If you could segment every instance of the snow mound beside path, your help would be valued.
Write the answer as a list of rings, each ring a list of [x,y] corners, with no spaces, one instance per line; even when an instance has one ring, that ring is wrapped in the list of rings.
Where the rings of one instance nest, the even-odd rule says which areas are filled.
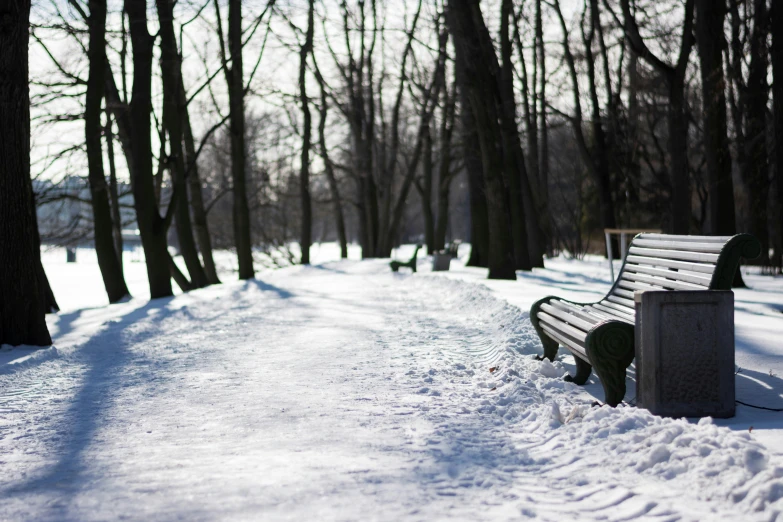
[[[680,491],[701,500],[721,502],[745,512],[757,512],[760,520],[783,520],[783,463],[771,463],[767,451],[747,434],[715,426],[708,417],[696,423],[683,419],[667,419],[650,414],[647,410],[623,405],[617,408],[591,407],[592,397],[587,396],[577,386],[562,380],[565,370],[561,362],[538,361],[530,356],[540,354],[540,343],[526,313],[496,298],[485,287],[434,276],[405,280],[411,286],[425,286],[443,298],[441,304],[480,326],[494,348],[481,351],[470,370],[475,371],[474,386],[480,391],[493,390],[483,396],[477,411],[493,415],[495,425],[514,431],[515,448],[526,453],[526,472],[553,477],[565,489],[585,481],[601,483],[611,476],[608,486],[618,483],[632,489],[637,484],[641,495],[651,486],[671,494]],[[461,355],[476,354],[477,344],[468,338]],[[444,360],[454,356],[453,350],[445,350]],[[560,358],[570,357],[564,349]]]

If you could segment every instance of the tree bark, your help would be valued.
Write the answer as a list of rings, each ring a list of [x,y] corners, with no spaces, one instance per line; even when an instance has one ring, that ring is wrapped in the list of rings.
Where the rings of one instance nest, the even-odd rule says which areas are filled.
[[[438,201],[434,245],[436,251],[445,249],[449,218],[449,209],[450,187],[455,174],[451,172],[452,154],[452,142],[454,126],[456,94],[453,88],[451,93],[446,89],[442,119],[440,130],[440,161],[438,175]]]
[[[772,89],[773,103],[775,166],[775,177],[777,185],[777,196],[778,208],[780,213],[778,226],[778,246],[777,259],[779,270],[783,274],[783,7],[779,1],[773,3],[771,11],[771,22],[770,26],[772,35],[771,61],[773,76],[773,84]]]
[[[154,38],[148,33],[146,4],[145,0],[125,0],[125,10],[128,16],[133,59],[133,76],[132,97],[127,115],[130,133],[128,137],[132,160],[129,165],[131,175],[137,219],[146,261],[151,298],[172,296],[171,276],[169,271],[165,221],[160,214],[155,194],[152,163],[151,124],[152,102],[151,82]]]
[[[230,68],[224,63],[227,78],[230,109],[230,120],[233,196],[234,239],[237,251],[240,279],[251,279],[255,276],[253,264],[250,222],[246,182],[246,147],[245,143],[244,84],[242,48],[242,23],[241,0],[229,0],[228,17],[228,43],[231,60]]]
[[[46,346],[52,343],[45,320],[46,295],[38,269],[40,257],[35,238],[37,229],[30,174],[30,126],[28,68],[28,49],[30,0],[0,0],[0,135],[0,176],[3,186],[0,195],[0,265],[0,344]]]
[[[549,152],[548,127],[546,106],[547,102],[546,93],[547,80],[546,75],[546,64],[545,43],[543,33],[542,11],[541,0],[536,0],[536,26],[537,58],[538,62],[537,73],[540,83],[538,97],[538,101],[540,108],[537,112],[538,116],[539,148],[537,156],[538,162],[538,193],[540,220],[542,231],[542,242],[550,252],[553,248],[551,237],[552,233],[551,217],[549,209],[549,196],[548,183],[550,166],[549,165]]]
[[[457,82],[460,99],[460,118],[462,155],[468,182],[470,214],[471,222],[470,233],[471,253],[465,266],[488,267],[489,257],[489,226],[487,202],[484,183],[482,159],[478,136],[468,95],[465,87],[461,85],[461,70],[459,62],[455,62],[455,68],[458,78]]]
[[[433,152],[432,135],[428,125],[424,134],[424,139],[422,165],[422,180],[416,184],[421,197],[422,211],[424,221],[425,243],[428,255],[432,255],[435,250],[435,225],[432,201],[432,193],[434,170],[433,160],[432,156]]]
[[[723,65],[723,50],[725,46],[724,25],[726,14],[725,0],[696,0],[696,33],[701,73],[704,120],[704,149],[708,174],[708,209],[709,233],[717,235],[732,235],[736,233],[736,227],[732,170],[727,127],[727,118],[725,90],[726,86]]]
[[[101,107],[104,96],[106,68],[105,40],[106,8],[106,0],[89,0],[89,68],[85,104],[85,141],[88,164],[88,178],[90,188],[94,230],[94,243],[99,267],[110,303],[115,303],[129,296],[129,292],[123,274],[121,259],[117,252],[113,230],[113,222],[109,197],[109,188],[106,182],[103,162],[101,112]]]
[[[326,89],[326,85],[315,60],[315,56],[313,54],[313,60],[316,78],[319,84],[320,91],[319,124],[318,130],[319,134],[319,142],[320,154],[324,163],[324,168],[327,176],[332,202],[335,221],[342,259],[347,259],[348,255],[347,242],[347,237],[341,196],[333,165],[330,159],[328,152],[325,135],[325,131],[328,112],[328,106]]]
[[[510,0],[501,0],[500,47],[501,61],[499,68],[493,51],[495,70],[493,76],[498,80],[499,101],[501,105],[500,114],[504,169],[508,191],[512,237],[514,246],[515,268],[529,271],[533,265],[535,242],[531,233],[538,220],[537,216],[530,222],[529,216],[531,209],[535,214],[535,209],[530,207],[530,197],[524,198],[523,193],[526,189],[529,193],[529,184],[525,167],[517,163],[518,157],[517,151],[518,139],[516,120],[516,106],[513,85],[513,66],[511,60],[511,42],[509,36],[509,28],[512,7]],[[483,32],[475,21],[479,33],[475,36],[481,40]]]
[[[745,113],[746,119],[745,139],[747,146],[747,152],[745,168],[741,168],[748,194],[748,201],[751,220],[751,232],[761,242],[762,250],[759,262],[767,265],[769,261],[769,237],[767,216],[769,183],[768,172],[767,137],[766,117],[768,96],[767,74],[768,70],[767,47],[767,20],[766,0],[754,0],[753,27],[750,42],[750,61],[748,77]]]
[[[312,123],[306,87],[306,68],[308,55],[312,52],[313,36],[314,0],[309,0],[308,17],[308,24],[304,43],[300,50],[299,85],[303,117],[303,128],[302,147],[300,161],[300,196],[302,211],[301,234],[300,238],[301,256],[301,264],[310,264],[310,249],[312,242],[312,208],[310,190],[310,161],[311,131]]]
[[[189,115],[185,90],[183,85],[180,91],[180,103],[185,149],[187,170],[186,175],[190,198],[190,204],[193,215],[193,225],[201,254],[205,273],[209,284],[220,284],[213,256],[213,249],[208,224],[207,214],[203,200],[202,189],[197,161],[197,153]]]
[[[489,37],[479,38],[479,31],[487,32],[478,4],[455,0],[451,0],[448,7],[447,18],[454,42],[459,83],[469,101],[469,107],[462,107],[472,112],[480,143],[487,208],[489,239],[488,264],[490,279],[516,279],[514,249],[512,236],[510,211],[504,169],[502,141],[497,102],[497,80],[489,66],[493,62],[497,65],[493,47],[486,48]]]
[[[104,133],[107,144],[107,154],[109,162],[110,181],[109,188],[114,245],[117,257],[124,273],[123,258],[122,219],[121,215],[114,151],[114,139],[111,116],[109,111],[106,111],[106,124],[104,128]]]
[[[200,261],[191,223],[186,181],[186,160],[183,145],[182,113],[185,108],[181,106],[181,91],[184,87],[181,75],[181,62],[173,23],[174,17],[172,0],[156,0],[159,22],[161,58],[160,62],[163,87],[163,124],[168,136],[170,169],[177,200],[170,203],[175,206],[174,212],[176,229],[180,251],[190,276],[190,280],[192,288],[199,288],[207,286],[209,282]]]

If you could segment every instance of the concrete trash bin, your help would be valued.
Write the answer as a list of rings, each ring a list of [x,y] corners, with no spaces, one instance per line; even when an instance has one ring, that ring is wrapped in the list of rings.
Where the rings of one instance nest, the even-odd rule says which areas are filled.
[[[721,418],[733,417],[735,413],[734,295],[732,291],[705,290],[701,291],[638,291],[634,294],[635,308],[635,339],[637,384],[637,404],[657,415],[669,417],[700,417],[709,416]]]
[[[432,271],[448,271],[450,267],[450,263],[452,256],[444,251],[434,253],[432,257],[433,264]]]

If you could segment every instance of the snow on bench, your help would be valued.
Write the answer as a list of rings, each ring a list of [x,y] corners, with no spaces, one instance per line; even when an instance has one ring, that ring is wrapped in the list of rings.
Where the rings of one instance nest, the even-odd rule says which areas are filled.
[[[756,237],[746,234],[731,236],[689,236],[642,233],[633,239],[618,277],[607,296],[595,303],[577,303],[553,296],[548,296],[534,303],[530,311],[531,321],[543,344],[544,354],[539,359],[547,358],[554,362],[559,346],[567,348],[574,356],[577,370],[574,376],[566,376],[566,380],[581,385],[586,382],[594,368],[604,388],[606,403],[614,407],[624,399],[626,370],[634,359],[634,337],[635,317],[634,292],[649,290],[730,290],[741,257],[751,259],[760,256],[761,246]]]

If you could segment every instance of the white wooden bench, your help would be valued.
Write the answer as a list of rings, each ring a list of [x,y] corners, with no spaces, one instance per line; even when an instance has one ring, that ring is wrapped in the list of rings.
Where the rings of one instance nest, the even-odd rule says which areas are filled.
[[[624,399],[626,370],[634,358],[634,333],[635,321],[634,292],[648,290],[730,290],[741,257],[752,259],[760,256],[761,246],[756,237],[746,234],[731,236],[683,236],[645,233],[637,235],[632,241],[618,277],[607,296],[595,303],[578,303],[552,296],[545,297],[532,305],[530,313],[531,320],[543,344],[544,354],[539,359],[547,358],[554,362],[559,346],[567,348],[574,356],[577,370],[574,376],[566,376],[566,380],[580,385],[586,382],[594,368],[604,388],[606,403],[614,407]]]

